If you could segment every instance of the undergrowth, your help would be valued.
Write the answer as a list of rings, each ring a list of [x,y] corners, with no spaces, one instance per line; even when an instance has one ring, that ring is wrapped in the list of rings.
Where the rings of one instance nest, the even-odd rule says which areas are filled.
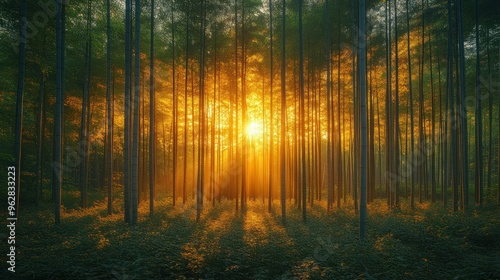
[[[196,222],[196,210],[193,202],[172,206],[171,199],[162,199],[155,204],[155,213],[150,216],[148,203],[141,204],[138,226],[130,226],[124,222],[120,200],[114,203],[116,214],[107,215],[107,200],[99,200],[87,209],[80,209],[74,205],[64,210],[61,225],[54,225],[51,204],[46,202],[39,208],[24,209],[19,218],[16,233],[16,270],[15,275],[3,269],[1,279],[238,279],[500,279],[500,212],[497,206],[472,207],[466,212],[453,213],[438,204],[419,204],[412,212],[403,200],[400,209],[389,209],[383,200],[377,200],[368,207],[367,237],[365,241],[358,240],[358,218],[351,207],[347,206],[327,212],[324,202],[308,207],[307,222],[303,223],[300,209],[289,201],[286,226],[282,224],[279,200],[274,202],[272,212],[268,213],[266,203],[249,200],[245,211],[235,212],[234,201],[225,200],[213,207],[208,203],[204,206],[200,220]],[[2,241],[2,252],[7,252],[7,243]]]

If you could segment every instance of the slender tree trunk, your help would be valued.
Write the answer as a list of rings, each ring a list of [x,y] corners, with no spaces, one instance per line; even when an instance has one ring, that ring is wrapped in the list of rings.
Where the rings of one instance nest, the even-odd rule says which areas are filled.
[[[343,129],[342,124],[346,120],[341,121],[341,58],[341,47],[339,43],[338,47],[337,62],[337,100],[338,104],[337,109],[338,131],[338,141],[337,154],[338,160],[337,164],[338,172],[338,179],[337,186],[338,190],[337,192],[338,196],[337,201],[337,208],[340,209],[341,204],[340,200],[343,195],[344,203],[346,200],[346,193],[343,189],[344,180],[343,169],[343,162],[345,162],[345,153],[342,152],[343,139],[342,134]],[[341,26],[341,12],[338,8],[338,25]],[[341,31],[338,27],[337,39],[340,43],[341,37]]]
[[[358,214],[359,209],[358,194],[358,184],[360,168],[360,152],[359,148],[360,140],[359,136],[360,128],[360,108],[359,83],[359,58],[354,48],[352,54],[352,81],[354,105],[353,110],[353,134],[354,138],[352,138],[353,151],[352,155],[353,159],[352,172],[352,179],[351,192],[353,196],[353,201],[355,213]],[[355,29],[359,27],[359,19],[356,18],[356,10],[355,1],[351,0],[351,27],[353,46],[359,46],[359,37]]]
[[[425,159],[425,151],[424,118],[424,76],[425,54],[425,15],[424,0],[422,0],[421,5],[422,10],[421,39],[421,57],[419,73],[419,147],[418,151],[419,173],[419,203],[423,203],[423,190],[425,182],[425,178],[426,172],[424,163]]]
[[[89,126],[88,121],[89,120],[88,116],[91,112],[88,112],[89,105],[89,101],[90,60],[90,31],[91,19],[90,21],[91,13],[91,1],[88,1],[87,22],[87,37],[85,57],[84,76],[84,84],[82,104],[81,122],[80,137],[80,155],[81,159],[80,178],[80,192],[81,196],[80,201],[80,207],[85,208],[87,207],[87,199],[88,177],[88,147],[89,143],[88,126]]]
[[[235,151],[236,156],[236,160],[239,165],[239,149],[238,145],[239,141],[238,126],[238,95],[238,40],[238,0],[235,0],[234,8],[235,26],[235,42],[234,47],[235,55],[234,59],[235,67],[235,80],[234,84],[235,90],[235,98],[234,102],[236,107],[235,117],[236,127],[236,153]],[[235,188],[235,196],[236,212],[239,208],[239,193],[238,195],[239,187],[238,176],[235,176],[233,183]],[[233,125],[231,125],[231,134],[233,131]],[[231,139],[233,142],[233,135],[231,135]],[[234,114],[231,112],[231,116]],[[230,146],[233,147],[233,144]],[[233,120],[231,117],[231,121]]]
[[[106,57],[107,65],[106,73],[107,79],[106,89],[107,107],[107,134],[106,140],[107,146],[106,151],[106,172],[108,191],[108,214],[111,215],[113,211],[112,205],[113,197],[113,121],[112,117],[113,111],[113,98],[111,94],[111,44],[110,11],[110,0],[107,0],[106,5],[106,13],[107,25],[106,30],[107,36],[106,47],[107,59]]]
[[[303,42],[302,19],[302,0],[299,0],[299,58],[299,76],[300,98],[300,114],[301,118],[300,122],[301,128],[301,150],[302,182],[302,217],[304,222],[306,222],[306,184],[307,178],[306,169],[306,165],[305,126],[305,95],[304,88],[303,57]]]
[[[408,87],[409,87],[410,119],[410,167],[409,171],[410,175],[410,194],[411,198],[410,199],[411,209],[414,209],[414,182],[415,168],[414,141],[415,137],[414,136],[414,117],[413,100],[412,77],[411,51],[410,43],[411,43],[410,37],[411,25],[410,27],[409,4],[409,0],[406,0],[406,13],[407,35],[407,46],[408,68]]]
[[[155,96],[155,71],[154,66],[155,62],[154,49],[155,39],[154,41],[155,21],[155,0],[151,0],[151,25],[151,31],[150,35],[151,39],[150,44],[150,115],[149,156],[149,178],[150,210],[151,216],[154,212],[154,203],[156,187],[156,119],[156,112],[155,105],[156,101]]]
[[[282,48],[281,71],[281,128],[280,145],[280,160],[281,194],[281,203],[282,223],[286,225],[286,189],[285,158],[286,129],[286,88],[285,90],[286,82],[286,72],[286,61],[285,48],[286,50],[285,41],[285,37],[286,9],[286,0],[282,0]],[[499,149],[499,156],[500,154],[500,147]],[[500,186],[499,191],[500,193]]]
[[[176,87],[175,64],[175,31],[173,18],[174,12],[172,6],[171,15],[171,25],[172,39],[171,43],[172,53],[172,86],[173,108],[173,172],[172,195],[172,203],[174,207],[176,203],[177,174],[177,162],[178,154],[177,156],[178,146],[178,98],[176,92]]]
[[[242,141],[242,149],[241,147],[242,155],[242,166],[241,181],[242,185],[241,194],[241,209],[242,211],[246,209],[247,191],[247,163],[248,161],[247,156],[248,152],[247,147],[248,136],[245,132],[247,125],[247,110],[246,87],[246,39],[245,37],[246,33],[245,6],[245,0],[242,0],[242,20],[241,58],[241,79],[242,113],[242,126],[243,130]]]
[[[433,60],[432,37],[429,29],[428,41],[429,47],[429,65],[431,94],[431,146],[430,154],[431,166],[431,199],[432,203],[436,203],[436,149],[435,145],[436,141],[435,136],[435,90],[434,92]],[[427,0],[426,4],[429,8],[429,1]]]
[[[465,81],[465,62],[464,43],[463,32],[462,9],[462,0],[457,0],[457,14],[458,30],[459,64],[460,71],[459,72],[459,88],[461,96],[459,104],[460,104],[460,112],[459,116],[461,120],[461,145],[462,167],[462,202],[464,211],[468,205],[468,145],[467,116],[467,106],[466,102]]]
[[[450,162],[449,167],[451,182],[452,190],[453,206],[453,210],[455,213],[458,209],[458,182],[459,184],[457,168],[458,166],[457,162],[458,158],[457,139],[457,125],[456,106],[454,99],[454,74],[453,70],[454,66],[454,59],[453,36],[454,32],[453,32],[452,9],[451,0],[448,0],[447,9],[448,7],[448,78],[447,76],[448,88],[449,102],[451,110],[450,111],[450,129],[451,137]]]
[[[17,219],[19,212],[21,183],[20,179],[21,169],[22,145],[22,139],[23,107],[24,92],[25,72],[26,48],[26,28],[27,24],[23,21],[27,18],[27,0],[23,0],[21,3],[21,14],[20,20],[21,26],[20,30],[19,53],[19,63],[18,78],[16,102],[16,112],[15,135],[15,149],[14,153],[15,157],[15,166],[13,170],[9,167],[8,172],[14,172],[15,180],[13,184],[9,181],[9,190],[12,185],[15,185],[15,208],[14,212],[9,212],[9,217],[13,216]],[[59,21],[59,12],[57,15]],[[53,172],[57,172],[55,168]]]
[[[360,199],[360,239],[364,241],[366,234],[367,206],[367,121],[366,74],[366,39],[365,34],[366,30],[365,25],[366,16],[365,5],[365,0],[359,0],[359,31],[358,35],[359,45],[359,82],[360,101],[361,125],[361,164],[361,173],[360,175],[361,179],[360,184],[361,188]]]
[[[124,218],[127,223],[131,223],[131,148],[131,135],[130,131],[131,125],[131,106],[132,108],[131,99],[131,85],[132,81],[131,76],[131,64],[132,66],[131,57],[131,19],[132,21],[131,10],[132,0],[126,0],[125,17],[125,79],[124,122],[124,175]]]
[[[482,145],[483,147],[482,134],[483,129],[482,120],[482,113],[481,80],[480,53],[480,48],[478,7],[478,1],[476,0],[475,3],[475,13],[476,53],[476,86],[475,90],[476,96],[475,129],[476,133],[475,142],[475,152],[476,160],[475,171],[476,203],[482,205],[483,201],[483,188],[484,184],[483,179],[483,156]]]
[[[53,168],[54,173],[53,180],[54,203],[55,209],[55,224],[60,224],[60,220],[62,181],[62,175],[63,171],[61,151],[61,131],[62,125],[61,120],[62,110],[61,112],[62,104],[62,90],[61,86],[62,82],[62,61],[61,59],[63,46],[61,36],[61,21],[62,15],[60,6],[66,4],[64,3],[57,5],[56,24],[56,99],[54,121],[54,131]],[[24,46],[21,46],[23,53],[24,57]],[[21,105],[22,103],[22,95],[21,97]],[[19,149],[19,157],[20,155],[20,147]],[[21,59],[24,63],[24,58]],[[27,10],[23,8],[25,12]],[[24,66],[20,68],[24,68]]]
[[[392,53],[391,49],[392,45],[391,38],[391,9],[390,0],[386,0],[386,27],[387,25],[386,34],[386,73],[387,71],[386,80],[386,150],[386,185],[387,203],[390,207],[392,204],[393,178],[392,174],[393,170],[392,165],[393,152],[392,147],[393,134],[392,117],[393,116],[392,109]]]
[[[139,111],[140,89],[140,23],[141,9],[140,0],[136,0],[135,3],[135,71],[134,69],[135,78],[133,104],[133,117],[132,140],[132,150],[131,157],[132,161],[131,166],[131,208],[132,212],[131,221],[131,225],[136,225],[138,221],[138,202],[139,180],[138,176],[139,166]]]
[[[272,4],[272,0],[269,0],[268,4],[269,6],[269,30],[270,60],[270,130],[269,153],[268,187],[268,212],[271,213],[272,207],[272,188],[273,180],[274,154],[274,141],[273,104],[274,70],[273,59],[274,55],[273,50],[273,21]]]
[[[328,0],[325,1],[326,33],[326,69],[327,73],[326,80],[327,120],[327,137],[326,141],[327,149],[326,155],[327,159],[327,194],[328,192],[327,201],[327,210],[330,211],[331,205],[331,193],[334,192],[333,187],[333,178],[334,174],[333,170],[332,151],[332,133],[331,100],[331,59],[331,50],[330,27],[329,4]],[[336,199],[339,200],[339,197]]]
[[[200,35],[201,46],[200,53],[199,90],[199,94],[200,98],[199,105],[199,124],[198,157],[198,161],[197,198],[197,205],[196,220],[199,221],[201,212],[203,206],[204,180],[204,162],[205,148],[204,150],[205,142],[205,130],[204,91],[204,66],[205,44],[205,37],[206,5],[205,1],[202,1],[202,12],[201,10],[202,15]]]
[[[394,159],[394,170],[393,174],[395,175],[394,186],[394,198],[392,207],[399,207],[399,198],[400,164],[400,144],[399,137],[400,133],[399,112],[399,51],[398,44],[399,40],[398,35],[397,1],[394,1],[395,27],[395,90],[395,116],[394,120],[395,134],[394,152],[395,150]]]
[[[38,136],[37,150],[36,167],[36,199],[35,203],[38,208],[40,201],[40,197],[42,185],[42,160],[44,131],[43,130],[44,128],[45,118],[43,117],[45,113],[45,108],[44,106],[45,102],[44,93],[45,75],[41,69],[40,75],[39,90],[39,103],[37,124]]]
[[[183,153],[184,157],[183,170],[183,204],[185,204],[187,199],[187,193],[186,189],[187,179],[187,149],[188,139],[187,135],[188,129],[187,127],[188,125],[187,121],[188,117],[188,101],[187,97],[188,87],[188,77],[189,55],[189,26],[190,6],[188,6],[188,11],[186,17],[186,38],[185,61],[185,72],[184,95],[184,148]],[[193,143],[194,146],[194,140]]]
[[[488,121],[489,125],[488,126],[489,130],[488,141],[488,159],[487,182],[487,187],[488,189],[492,187],[491,181],[492,169],[492,164],[493,152],[492,148],[493,140],[492,142],[493,122],[492,124],[493,116],[493,111],[492,76],[492,72],[490,54],[490,31],[488,27],[486,32],[487,36],[487,56],[488,78],[488,114],[489,118]]]

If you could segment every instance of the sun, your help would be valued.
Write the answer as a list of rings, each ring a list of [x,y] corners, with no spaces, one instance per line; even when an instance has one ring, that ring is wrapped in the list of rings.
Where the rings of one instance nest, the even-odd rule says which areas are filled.
[[[263,131],[263,127],[262,123],[256,122],[251,122],[247,124],[246,128],[246,132],[247,136],[252,137],[257,137],[262,135]]]

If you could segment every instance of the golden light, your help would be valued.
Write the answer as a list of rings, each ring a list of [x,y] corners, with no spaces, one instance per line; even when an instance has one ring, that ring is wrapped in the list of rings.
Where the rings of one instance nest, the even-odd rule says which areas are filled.
[[[254,137],[261,136],[263,132],[263,127],[262,123],[255,122],[251,122],[247,125],[246,130],[246,132],[247,136],[252,137]]]

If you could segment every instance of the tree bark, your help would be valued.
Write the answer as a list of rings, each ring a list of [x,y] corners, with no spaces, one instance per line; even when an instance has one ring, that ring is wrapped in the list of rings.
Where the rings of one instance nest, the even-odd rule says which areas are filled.
[[[285,37],[286,9],[286,0],[282,0],[282,46],[281,69],[281,118],[280,155],[280,173],[281,181],[281,205],[282,223],[286,225],[286,192],[285,155],[286,131],[286,88],[285,90],[286,82],[286,57],[285,52],[286,48],[285,43]],[[500,153],[500,147],[499,149],[499,155]]]

